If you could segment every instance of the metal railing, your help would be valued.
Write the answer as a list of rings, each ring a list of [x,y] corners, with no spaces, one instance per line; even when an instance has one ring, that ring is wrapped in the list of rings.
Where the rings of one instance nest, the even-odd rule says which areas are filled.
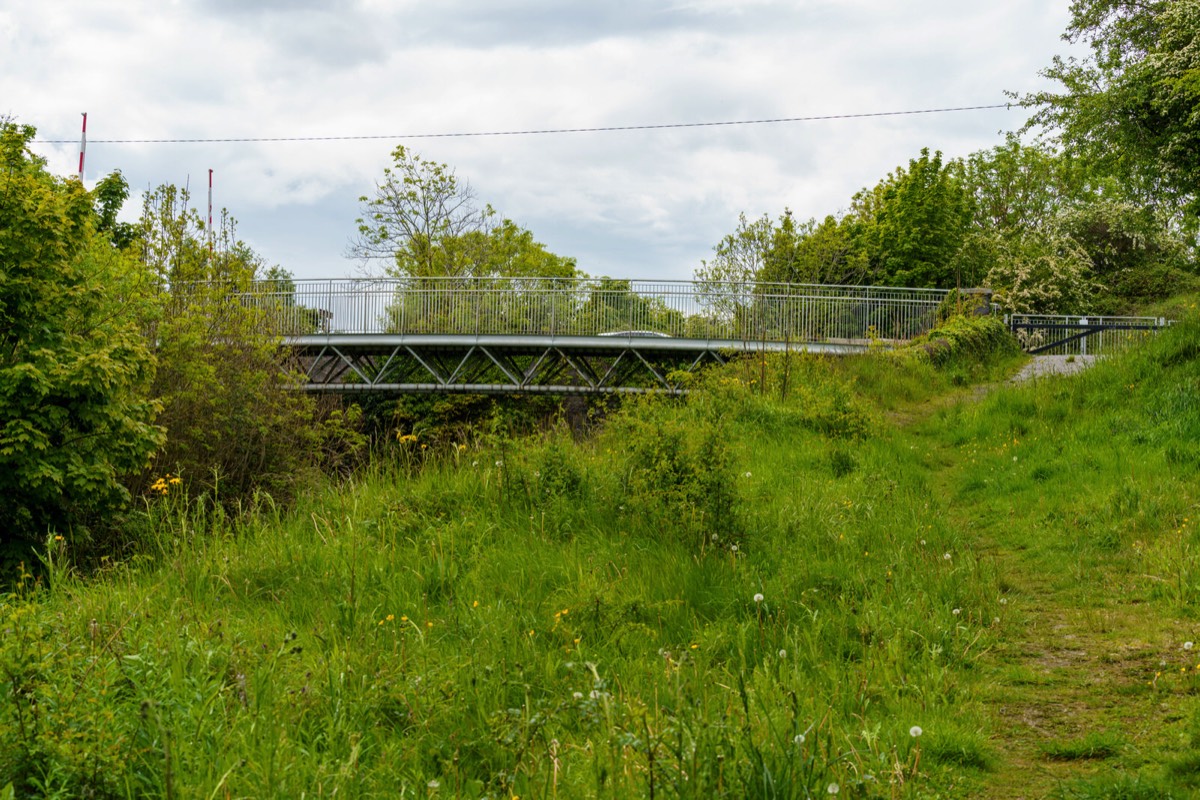
[[[944,290],[804,284],[692,282],[595,279],[516,278],[426,278],[422,279],[342,279],[255,283],[224,295],[240,305],[259,307],[280,335],[421,333],[426,334],[592,336],[631,334],[694,339],[753,341],[906,340],[930,329],[937,308],[947,294]],[[195,285],[196,295],[211,296],[218,285]],[[192,292],[185,289],[176,293],[185,303]]]
[[[1049,355],[1104,355],[1114,353],[1146,339],[1172,323],[1164,318],[1124,316],[1027,315],[1011,314],[1004,319],[1026,352]]]

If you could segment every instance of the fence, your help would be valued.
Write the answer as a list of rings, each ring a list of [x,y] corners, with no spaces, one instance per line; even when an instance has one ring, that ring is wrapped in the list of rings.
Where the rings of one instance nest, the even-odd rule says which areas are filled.
[[[1025,350],[1032,354],[1063,355],[1104,355],[1116,352],[1144,339],[1170,324],[1166,319],[1149,317],[1111,316],[1020,315],[1015,314],[1005,317],[1006,322]]]
[[[282,335],[419,333],[436,334],[590,336],[630,334],[713,340],[768,341],[811,341],[879,339],[904,341],[928,330],[946,291],[926,289],[788,284],[643,281],[600,279],[510,278],[478,279],[426,278],[398,279],[263,281],[226,295],[240,303],[264,309]],[[213,284],[203,285],[210,296]],[[185,302],[190,292],[180,292]]]

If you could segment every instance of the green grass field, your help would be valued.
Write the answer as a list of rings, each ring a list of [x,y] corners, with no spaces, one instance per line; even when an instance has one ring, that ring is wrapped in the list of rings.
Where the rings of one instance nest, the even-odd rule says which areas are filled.
[[[268,497],[240,516],[191,500],[175,485],[145,504],[143,554],[82,577],[69,568],[69,542],[51,542],[47,574],[0,601],[0,783],[13,797],[710,797],[1183,798],[1200,783],[1200,550],[1200,321],[1191,316],[1146,345],[1073,376],[1009,385],[1021,355],[963,353],[941,365],[880,352],[842,360],[797,356],[742,361],[706,375],[687,401],[630,402],[583,442],[559,426],[533,438],[510,438],[494,426],[451,445],[398,441],[349,484],[316,488],[290,509],[275,509]]]

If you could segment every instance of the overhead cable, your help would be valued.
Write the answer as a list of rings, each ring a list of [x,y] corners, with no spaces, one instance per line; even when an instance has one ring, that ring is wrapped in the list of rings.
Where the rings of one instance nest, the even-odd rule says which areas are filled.
[[[516,136],[634,131],[775,124],[903,116],[1012,108],[1011,103],[909,110],[744,120],[589,127],[435,133],[266,137],[252,137],[128,139],[90,139],[90,143],[120,144],[253,143],[354,141]],[[74,144],[75,140],[52,139],[35,141],[45,144]]]

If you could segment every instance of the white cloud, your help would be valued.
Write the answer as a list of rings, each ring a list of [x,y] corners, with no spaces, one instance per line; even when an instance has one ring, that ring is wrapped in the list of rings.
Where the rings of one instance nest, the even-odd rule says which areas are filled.
[[[542,0],[428,2],[384,0],[164,3],[151,0],[48,0],[0,10],[0,108],[67,144],[37,146],[59,173],[74,173],[80,111],[89,111],[88,181],[121,167],[136,191],[164,182],[202,184],[209,168],[216,170],[216,199],[242,221],[241,233],[267,257],[305,276],[347,273],[353,266],[340,258],[358,212],[356,197],[370,191],[397,141],[106,145],[102,139],[379,135],[698,122],[882,111],[1004,102],[1002,90],[1035,88],[1067,21],[1067,1],[1019,0],[999,6],[942,0],[900,5],[882,0],[673,0],[567,4]],[[651,131],[405,140],[427,158],[449,163],[501,212],[528,226],[551,248],[577,257],[584,270],[636,277],[687,277],[743,212],[776,216],[786,205],[805,218],[845,209],[852,194],[929,146],[954,156],[999,143],[998,131],[1019,126],[1020,112],[989,112]]]

